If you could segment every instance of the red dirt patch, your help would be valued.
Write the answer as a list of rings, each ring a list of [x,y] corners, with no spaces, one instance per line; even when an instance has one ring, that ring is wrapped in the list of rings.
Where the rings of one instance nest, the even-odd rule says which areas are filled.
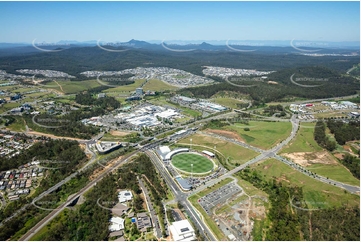
[[[287,158],[289,158],[294,162],[300,165],[305,167],[314,164],[337,164],[337,162],[328,152],[324,151],[319,151],[321,152],[299,152],[284,154]]]
[[[333,154],[337,159],[342,160],[344,156],[344,154],[342,153],[336,153],[334,154]]]
[[[206,129],[206,131],[212,133],[223,136],[227,138],[233,139],[241,142],[245,142],[244,139],[242,139],[239,135],[239,134],[229,131],[223,130]]]

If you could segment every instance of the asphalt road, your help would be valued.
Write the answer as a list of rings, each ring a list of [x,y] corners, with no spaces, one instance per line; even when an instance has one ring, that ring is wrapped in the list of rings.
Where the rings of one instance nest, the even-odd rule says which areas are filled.
[[[216,179],[216,182],[210,181],[213,184],[227,177],[236,173],[241,170],[250,165],[258,162],[264,159],[272,158],[276,159],[306,175],[318,180],[324,183],[331,184],[346,190],[352,193],[360,193],[360,187],[350,185],[329,179],[325,177],[318,175],[314,176],[309,172],[305,171],[305,168],[299,166],[293,162],[282,157],[276,154],[287,144],[296,136],[299,124],[299,120],[296,119],[294,114],[291,119],[292,126],[292,130],[290,136],[279,144],[275,146],[268,150],[263,150],[252,146],[245,143],[218,135],[209,133],[204,133],[204,134],[218,138],[253,150],[262,154],[254,158],[242,165],[230,171]],[[204,185],[197,188],[196,191],[204,189]],[[209,183],[206,184],[209,186]]]
[[[294,116],[291,118],[292,126],[291,134],[285,141],[269,150],[263,151],[255,147],[252,147],[246,144],[236,144],[252,149],[258,149],[261,154],[242,165],[230,171],[216,179],[212,180],[192,191],[192,194],[200,191],[209,186],[218,182],[223,179],[232,175],[249,165],[257,162],[266,158],[274,158],[279,160],[290,166],[295,167],[293,162],[291,162],[277,155],[277,152],[295,136],[298,128],[298,119],[297,121]],[[208,235],[211,240],[216,240],[215,238],[207,227],[199,217],[187,200],[188,195],[182,192],[172,178],[169,178],[170,174],[158,164],[156,167],[161,172],[167,183],[179,201],[187,208],[189,217],[194,221],[200,232],[206,239]],[[53,211],[21,238],[21,240],[28,240],[33,234],[44,226],[70,203],[75,199],[72,199],[61,205],[55,210]],[[359,192],[359,187],[356,187],[330,180],[320,176],[314,178],[326,183],[333,183],[342,188],[354,193]],[[68,177],[33,200],[37,201],[46,195],[50,193],[74,177],[77,173],[73,173]],[[122,162],[117,162],[114,168],[109,169],[94,181],[90,183],[75,195],[74,198],[88,190],[98,181],[102,179],[104,175],[110,172]],[[82,169],[86,169],[86,167],[92,163],[95,158],[94,153],[89,149],[88,145],[96,142],[96,138],[91,140],[84,140],[79,143],[85,143],[87,146],[88,153],[92,153],[93,157]],[[217,119],[227,117],[234,114],[232,111],[218,116],[199,120],[189,125],[193,125],[213,119]],[[10,217],[1,222],[0,226],[15,216],[17,216],[32,204],[27,204],[17,211]],[[144,146],[141,150],[134,151],[130,154],[134,154],[140,151],[146,151],[148,149],[153,148],[164,140],[160,140],[154,144]],[[328,100],[326,99],[317,99],[320,100]],[[182,127],[189,126],[187,125],[183,125]],[[156,159],[154,164],[157,164]]]
[[[139,152],[140,151],[133,151],[133,152],[127,155],[121,159],[115,164],[95,179],[89,183],[72,197],[72,199],[68,199],[68,201],[62,204],[57,208],[55,209],[38,223],[31,229],[18,240],[24,241],[28,240],[49,222],[54,218],[78,197],[82,195],[88,191],[108,174],[118,168],[118,166],[127,161],[130,157]]]
[[[216,241],[216,239],[213,235],[211,231],[199,217],[188,200],[187,201],[188,195],[189,194],[184,193],[178,186],[166,169],[163,164],[158,158],[152,151],[149,150],[145,152],[150,158],[153,163],[164,179],[167,184],[171,189],[177,200],[187,209],[188,213],[188,215],[193,222],[197,227],[201,235],[207,240]]]
[[[162,238],[162,232],[159,225],[159,221],[157,215],[156,217],[155,211],[152,204],[151,200],[148,194],[148,190],[145,186],[141,179],[138,178],[138,181],[143,192],[145,196],[147,207],[148,205],[148,209],[150,212],[151,218],[153,225],[153,226],[156,230],[157,237],[158,239]]]

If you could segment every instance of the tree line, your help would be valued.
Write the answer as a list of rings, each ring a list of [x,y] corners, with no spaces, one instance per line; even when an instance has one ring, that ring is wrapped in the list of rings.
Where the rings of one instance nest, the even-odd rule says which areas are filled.
[[[317,120],[314,130],[314,138],[317,143],[322,147],[330,151],[333,151],[336,147],[336,143],[335,141],[331,141],[326,135],[326,126],[324,122],[320,120],[318,122]]]
[[[295,209],[291,206],[291,202],[302,208],[308,208],[303,196],[303,188],[296,186],[288,186],[276,181],[275,179],[266,181],[261,173],[249,168],[247,168],[237,173],[238,176],[247,181],[259,189],[265,191],[269,196],[270,207],[267,216],[271,224],[265,228],[266,240],[274,241],[287,240],[285,241],[306,240],[313,240],[317,241],[321,240],[332,241],[336,240],[341,241],[359,241],[360,237],[360,208],[357,206],[353,207],[345,205],[341,207],[336,207],[311,211]]]

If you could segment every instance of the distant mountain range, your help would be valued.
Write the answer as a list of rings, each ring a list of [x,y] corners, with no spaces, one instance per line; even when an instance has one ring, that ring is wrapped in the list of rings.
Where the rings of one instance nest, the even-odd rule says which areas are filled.
[[[146,42],[147,41],[136,40],[132,39],[131,41],[125,42],[116,41],[108,42],[101,40],[97,40],[83,41],[81,42],[73,40],[62,40],[54,43],[44,42],[34,40],[33,43],[28,43],[24,42],[18,43],[0,43],[0,48],[10,48],[31,46],[33,45],[50,49],[61,48],[68,48],[74,46],[94,46],[98,45],[105,46],[121,47],[144,48],[154,49],[154,48],[167,46],[168,47],[176,47],[181,49],[185,49],[189,47],[196,49],[217,50],[227,49],[227,46],[256,48],[269,47],[290,47],[316,49],[360,49],[360,42],[354,41],[335,42],[327,41],[290,40],[266,40],[268,41],[260,40],[197,40],[193,41],[177,40],[153,40]]]
[[[220,41],[166,41],[153,40],[148,42],[133,39],[127,42],[107,42],[100,40],[93,40],[80,42],[73,40],[64,40],[54,43],[43,42],[35,40],[31,43],[0,43],[0,57],[13,56],[22,56],[47,52],[57,52],[72,48],[94,48],[105,50],[111,52],[123,52],[126,50],[134,50],[153,51],[161,53],[172,52],[177,53],[184,52],[188,53],[196,51],[215,52],[217,53],[224,52],[244,54],[249,53],[284,54],[319,55],[339,55],[356,56],[360,54],[360,49],[359,42],[322,42],[300,41],[295,40],[291,41],[236,41],[232,40]]]

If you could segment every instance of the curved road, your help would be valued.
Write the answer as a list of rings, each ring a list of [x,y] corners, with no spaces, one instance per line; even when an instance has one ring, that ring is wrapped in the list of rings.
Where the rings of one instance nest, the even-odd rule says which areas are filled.
[[[222,179],[226,178],[243,169],[249,165],[256,163],[264,159],[273,158],[278,160],[293,168],[294,168],[306,175],[307,175],[324,183],[331,184],[355,194],[359,194],[360,188],[356,186],[349,185],[341,182],[335,181],[319,175],[313,176],[308,170],[306,172],[304,168],[289,160],[277,154],[280,150],[294,138],[297,133],[299,122],[300,121],[295,118],[294,114],[291,119],[292,126],[292,130],[290,135],[288,138],[272,148],[268,150],[264,150],[233,139],[228,138],[219,135],[206,133],[202,132],[203,134],[211,136],[245,147],[253,150],[262,154],[254,158],[242,165],[228,172],[221,177],[217,178],[217,182]]]

